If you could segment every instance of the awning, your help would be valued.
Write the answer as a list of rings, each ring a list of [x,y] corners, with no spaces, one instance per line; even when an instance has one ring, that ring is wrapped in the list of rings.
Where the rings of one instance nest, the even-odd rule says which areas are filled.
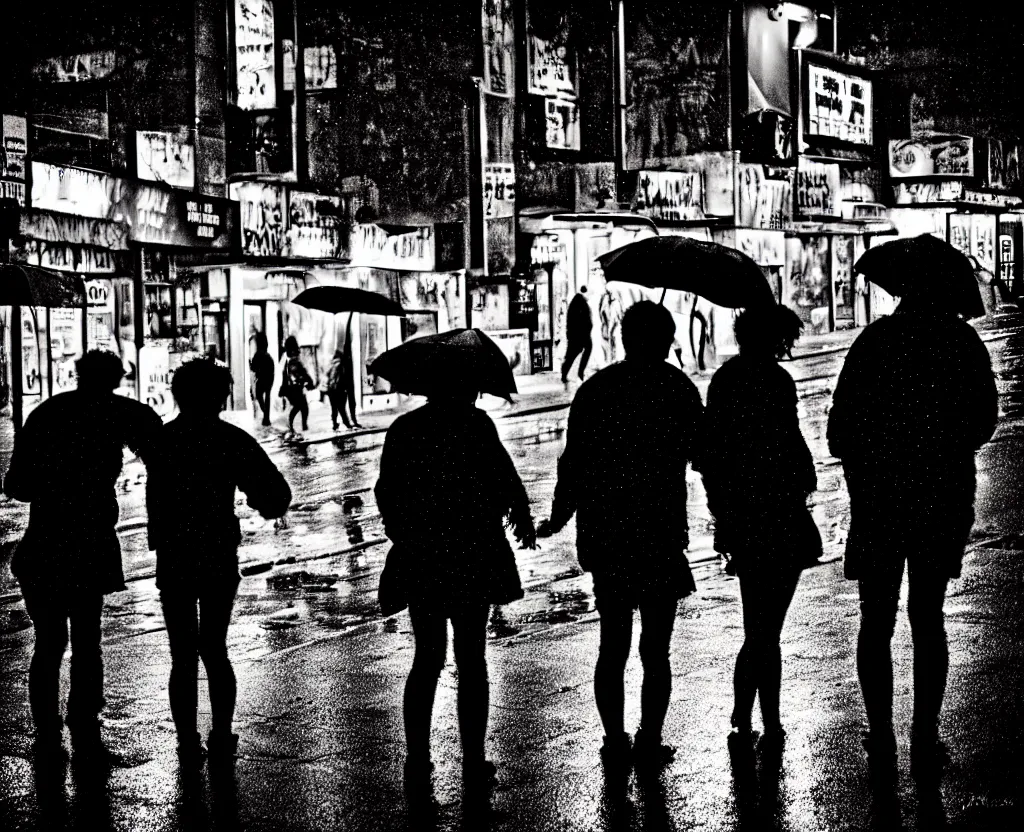
[[[71,308],[85,306],[85,289],[83,279],[77,274],[52,271],[39,267],[26,264],[1,264],[0,269],[0,306],[11,306],[15,305],[57,308]]]
[[[618,227],[624,226],[645,227],[656,231],[658,226],[650,217],[628,212],[594,212],[576,213],[560,211],[528,214],[522,212],[519,219],[519,229],[521,233],[538,234],[557,229],[584,228],[602,224],[608,224]]]

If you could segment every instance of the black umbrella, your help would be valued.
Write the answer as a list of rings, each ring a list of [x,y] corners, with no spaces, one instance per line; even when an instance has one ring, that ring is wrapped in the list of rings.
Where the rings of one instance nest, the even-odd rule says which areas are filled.
[[[717,305],[734,308],[772,305],[776,302],[764,272],[756,262],[738,250],[717,243],[679,236],[657,236],[635,241],[597,257],[607,280],[629,282],[652,288],[672,289],[696,294]]]
[[[0,306],[13,305],[58,308],[71,308],[84,306],[85,301],[85,289],[83,279],[75,274],[57,272],[26,264],[1,264],[0,269]]]
[[[854,265],[854,271],[865,275],[866,279],[893,295],[900,297],[912,305],[927,301],[929,305],[945,307],[969,319],[985,315],[986,311],[979,291],[977,277],[968,257],[950,244],[930,234],[923,234],[919,236],[888,241],[865,252]]]
[[[315,286],[299,293],[291,302],[309,309],[314,309],[330,313],[351,312],[359,312],[368,314],[389,315],[404,317],[404,311],[398,303],[378,293],[351,287],[331,286]]]
[[[445,332],[413,339],[383,353],[369,365],[368,372],[388,380],[396,392],[420,395],[471,388],[511,401],[511,394],[518,392],[508,359],[495,342],[479,329],[455,329]]]

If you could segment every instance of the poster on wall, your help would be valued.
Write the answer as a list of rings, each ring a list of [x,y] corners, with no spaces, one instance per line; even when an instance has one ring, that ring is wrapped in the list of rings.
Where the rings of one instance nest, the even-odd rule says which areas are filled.
[[[276,108],[276,81],[274,43],[274,9],[272,0],[234,0],[235,61],[236,65],[237,105],[241,110],[260,110]]]
[[[484,168],[484,209],[486,218],[512,217],[514,213],[515,201],[515,172],[514,165],[509,163],[487,163]]]
[[[979,266],[995,275],[996,270],[997,216],[993,214],[961,214],[953,213],[948,216],[948,242],[963,253],[976,259]]]
[[[757,164],[739,164],[737,168],[737,223],[738,227],[781,230],[792,222],[793,218],[792,198],[793,174],[792,170],[782,170],[776,175],[769,176],[764,166]]]
[[[530,334],[527,328],[490,331],[486,333],[499,347],[505,355],[513,374],[519,376],[531,374],[532,370],[530,347]]]
[[[75,362],[83,353],[81,316],[83,312],[79,309],[58,308],[50,310],[50,322],[49,326],[52,391],[53,395],[76,389]]]
[[[921,138],[889,141],[889,176],[895,179],[917,177],[974,177],[974,159],[973,138],[965,136],[946,136],[934,135],[926,138]]]
[[[285,191],[283,187],[267,183],[251,182],[231,183],[229,196],[240,203],[240,221],[242,233],[242,250],[244,254],[254,256],[280,256],[284,252],[286,223]]]
[[[729,10],[719,4],[645,4],[642,12],[630,10],[626,36],[626,169],[636,170],[682,156],[707,151],[722,150],[728,147],[730,73],[727,54]]]
[[[149,405],[162,417],[169,416],[174,407],[170,386],[170,357],[168,344],[164,342],[149,342],[139,350],[139,370],[141,386],[141,400]]]
[[[482,25],[484,45],[484,61],[483,66],[484,90],[489,93],[499,95],[511,95],[515,89],[514,60],[515,48],[512,0],[482,0]]]
[[[163,183],[177,188],[193,189],[195,184],[195,149],[190,136],[181,134],[158,131],[136,131],[136,155],[137,175],[139,179]]]
[[[839,164],[822,163],[801,159],[796,172],[797,211],[804,216],[827,216],[836,217],[840,215],[838,201],[840,182]]]
[[[873,144],[872,103],[872,84],[871,80],[808,62],[806,69],[808,92],[806,115],[806,135],[832,138],[857,144],[868,145]]]
[[[575,51],[568,42],[567,22],[564,14],[550,5],[536,0],[528,4],[526,12],[527,72],[528,93],[574,99],[577,95],[577,72]]]
[[[854,236],[836,236],[831,239],[831,270],[832,290],[834,301],[834,329],[852,328],[855,324],[854,317],[855,285],[853,266],[856,258]]]
[[[360,335],[361,351],[361,366],[365,368],[387,349],[387,320],[384,316],[374,315],[361,315],[361,331]],[[387,394],[390,390],[390,384],[383,378],[364,372],[362,380],[362,395]]]
[[[786,238],[786,258],[787,270],[783,288],[783,303],[798,313],[805,326],[805,334],[827,334],[830,330],[830,308],[829,284],[830,268],[829,238],[823,235]]]
[[[27,120],[23,117],[3,114],[2,119],[2,132],[0,132],[0,180],[3,184],[2,198],[13,199],[24,208],[26,192]]]

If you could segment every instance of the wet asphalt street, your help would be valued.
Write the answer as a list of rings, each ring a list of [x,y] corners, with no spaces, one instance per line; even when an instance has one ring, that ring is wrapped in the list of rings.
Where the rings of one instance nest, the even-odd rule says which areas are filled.
[[[784,669],[782,716],[790,735],[780,761],[760,759],[754,771],[733,770],[726,747],[733,661],[742,638],[738,584],[723,573],[710,547],[702,488],[694,475],[688,508],[698,593],[681,604],[673,644],[674,694],[665,735],[681,752],[660,778],[608,785],[597,760],[601,731],[590,688],[598,632],[589,581],[575,563],[573,523],[537,550],[517,553],[527,597],[495,611],[489,626],[492,705],[489,747],[501,781],[486,812],[461,792],[453,668],[443,674],[434,716],[434,800],[410,802],[402,787],[401,690],[412,656],[407,614],[382,619],[376,607],[376,581],[387,550],[372,494],[379,451],[348,453],[331,443],[289,448],[268,434],[266,446],[292,483],[295,497],[285,525],[262,521],[242,505],[244,577],[228,642],[239,679],[237,729],[242,739],[234,771],[181,776],[166,697],[169,657],[144,534],[141,467],[129,465],[122,502],[122,543],[130,576],[128,591],[108,597],[104,628],[108,704],[104,735],[115,756],[110,769],[76,761],[53,772],[33,767],[26,686],[32,634],[9,573],[0,582],[0,744],[0,828],[229,829],[560,829],[847,830],[898,826],[871,807],[859,737],[863,716],[853,659],[857,620],[856,587],[842,579],[841,553],[849,512],[840,467],[823,446],[827,405],[843,353],[833,352],[785,364],[799,382],[802,427],[818,462],[819,484],[814,510],[827,544],[824,562],[804,574],[783,633]],[[979,453],[978,517],[962,580],[952,583],[946,607],[952,657],[943,728],[953,758],[941,798],[951,829],[1019,829],[1024,669],[1020,484],[1024,430],[1024,330],[1015,327],[986,333],[999,379],[1002,415],[997,437]],[[538,518],[549,511],[560,437],[548,428],[562,413],[546,416],[542,437],[522,418],[502,431],[524,481]],[[909,631],[901,618],[894,644],[901,751],[906,752],[910,699]],[[919,806],[902,760],[902,819],[908,829],[943,828],[935,805]],[[640,674],[635,654],[627,672],[627,726],[635,726]],[[23,523],[23,507],[4,503],[3,523]]]

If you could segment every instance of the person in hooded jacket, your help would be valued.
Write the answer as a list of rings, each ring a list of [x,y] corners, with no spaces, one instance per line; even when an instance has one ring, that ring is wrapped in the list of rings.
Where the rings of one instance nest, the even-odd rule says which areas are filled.
[[[951,307],[945,292],[910,292],[901,301],[893,314],[868,325],[849,349],[836,387],[827,429],[829,450],[842,461],[850,497],[851,520],[844,561],[845,577],[859,582],[861,619],[857,649],[857,666],[868,723],[865,745],[873,785],[891,793],[897,782],[897,758],[893,716],[893,671],[890,644],[894,631],[904,571],[908,572],[907,614],[913,641],[913,716],[910,750],[911,773],[919,785],[934,786],[940,779],[948,754],[939,737],[939,721],[949,662],[942,607],[949,581],[960,576],[962,557],[974,519],[975,453],[994,433],[998,412],[997,391],[989,355],[977,332]]]
[[[739,576],[745,638],[735,664],[731,744],[741,751],[756,738],[750,724],[755,698],[759,700],[763,726],[762,745],[781,746],[785,733],[780,718],[781,658],[780,637],[787,611],[793,597],[803,568],[815,564],[821,553],[821,540],[805,502],[817,486],[813,457],[800,431],[795,381],[777,362],[791,349],[802,324],[792,311],[783,307],[749,308],[738,314],[734,326],[739,354],[725,362],[713,375],[707,394],[704,427],[696,468],[702,473],[709,509],[715,519],[715,549],[731,558],[726,571]]]
[[[211,756],[232,756],[239,739],[232,729],[237,685],[226,647],[227,631],[240,578],[237,551],[241,539],[240,526],[234,509],[236,488],[247,496],[248,505],[267,519],[284,516],[292,499],[289,485],[257,441],[245,431],[218,418],[233,384],[228,367],[198,358],[183,364],[172,375],[171,386],[180,414],[162,428],[147,477],[147,500],[149,547],[156,552],[156,578],[170,646],[172,664],[168,690],[181,758],[193,762],[205,753],[197,729],[197,676],[200,657],[207,671],[212,725],[206,743]]]
[[[431,772],[429,737],[436,687],[446,660],[448,621],[452,625],[458,680],[458,712],[465,782],[475,785],[492,781],[496,767],[484,757],[489,705],[489,686],[485,653],[486,629],[491,607],[524,597],[505,527],[510,527],[524,547],[535,547],[535,532],[525,489],[489,415],[474,405],[477,394],[472,384],[456,380],[429,395],[426,405],[398,417],[387,431],[375,493],[386,535],[394,542],[381,578],[380,601],[386,615],[408,606],[416,650],[404,693],[404,719],[407,747],[406,776],[421,783]]]

